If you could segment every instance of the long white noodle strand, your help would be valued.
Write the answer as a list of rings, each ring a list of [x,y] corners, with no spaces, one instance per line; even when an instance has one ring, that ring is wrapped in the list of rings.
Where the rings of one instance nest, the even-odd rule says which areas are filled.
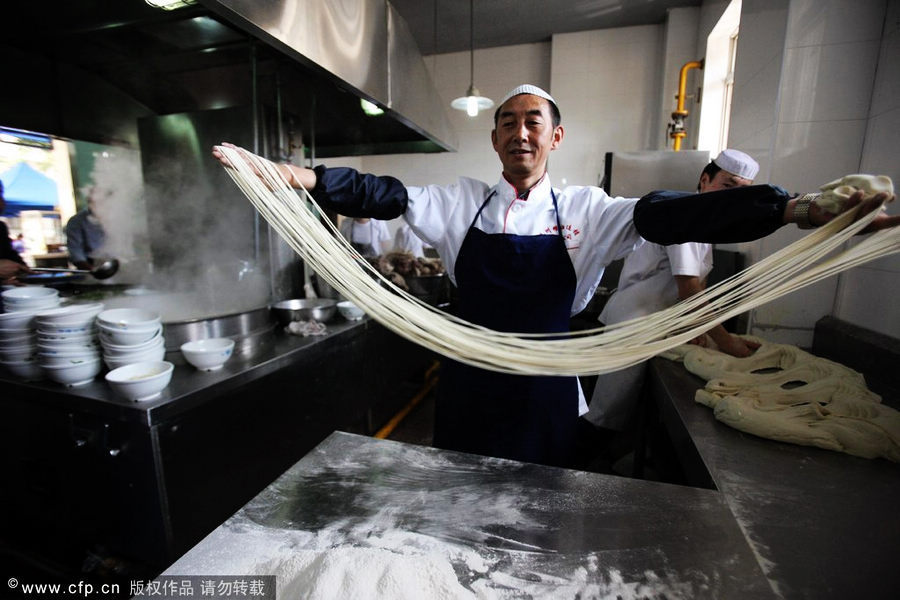
[[[647,316],[609,326],[565,334],[530,334],[495,331],[460,319],[423,302],[388,281],[341,236],[306,189],[294,190],[272,162],[247,152],[221,146],[217,148],[232,166],[225,170],[266,220],[318,275],[380,323],[400,335],[435,352],[467,364],[506,373],[541,375],[582,375],[606,373],[628,367],[697,337],[718,323],[852,267],[900,251],[900,227],[879,231],[839,252],[842,246],[876,217],[878,209],[854,222],[857,209],[842,214],[826,225],[725,280],[669,308]]]

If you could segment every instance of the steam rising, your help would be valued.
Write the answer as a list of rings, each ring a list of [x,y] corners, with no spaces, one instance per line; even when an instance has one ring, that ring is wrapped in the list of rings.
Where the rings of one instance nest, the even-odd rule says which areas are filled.
[[[121,272],[107,282],[133,285],[139,289],[104,301],[108,307],[139,306],[159,311],[166,323],[242,312],[266,306],[270,298],[265,261],[255,259],[256,250],[253,237],[254,210],[243,198],[236,197],[229,182],[216,183],[211,170],[217,165],[207,165],[197,160],[158,160],[142,169],[139,152],[117,149],[105,157],[98,157],[93,174],[94,185],[103,193],[97,194],[92,210],[106,231],[106,242],[96,255],[119,258]]]

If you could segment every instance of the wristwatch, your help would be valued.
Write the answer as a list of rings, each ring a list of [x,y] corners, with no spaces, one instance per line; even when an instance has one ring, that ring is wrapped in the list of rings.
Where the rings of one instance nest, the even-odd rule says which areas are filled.
[[[809,220],[809,213],[810,203],[818,198],[822,194],[816,193],[809,194],[806,194],[796,201],[793,211],[793,220],[800,229],[811,229],[817,227]]]

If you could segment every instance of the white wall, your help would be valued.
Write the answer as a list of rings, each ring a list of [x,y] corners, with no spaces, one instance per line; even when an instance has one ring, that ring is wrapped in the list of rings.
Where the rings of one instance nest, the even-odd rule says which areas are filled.
[[[891,176],[896,185],[900,183],[900,161],[897,146],[900,139],[900,0],[890,0],[887,5],[871,103],[869,110],[860,168],[860,172],[886,174]],[[898,297],[900,290],[900,254],[896,254],[848,271],[839,281],[835,316],[870,329],[885,332],[894,337],[900,337],[900,311]],[[900,213],[896,205],[888,210],[893,214]]]
[[[660,58],[662,31],[661,26],[641,26],[557,35],[553,36],[551,93],[560,107],[565,133],[563,145],[551,155],[550,172],[556,185],[597,185],[604,170],[605,152],[654,149],[659,128],[664,128],[655,117],[658,113]]]
[[[892,123],[896,133],[898,104],[896,96],[897,80],[895,57],[879,62],[879,54],[896,47],[896,23],[892,40],[881,41],[886,3],[880,0],[792,0],[788,3],[775,0],[743,0],[730,144],[756,156],[762,167],[758,182],[769,181],[793,191],[810,191],[835,178],[870,168],[898,178],[897,165],[894,139],[874,134],[875,128]],[[885,261],[824,281],[755,310],[751,320],[753,332],[774,340],[805,346],[810,345],[816,320],[829,313],[900,338],[900,305],[887,299],[896,294],[900,270],[894,260]],[[752,257],[765,256],[804,235],[794,227],[786,227],[756,244],[745,246]],[[877,85],[886,92],[873,100],[872,88],[876,86],[876,64],[881,72]],[[874,297],[882,297],[881,313],[871,310],[879,303]],[[883,65],[894,60],[894,68]]]

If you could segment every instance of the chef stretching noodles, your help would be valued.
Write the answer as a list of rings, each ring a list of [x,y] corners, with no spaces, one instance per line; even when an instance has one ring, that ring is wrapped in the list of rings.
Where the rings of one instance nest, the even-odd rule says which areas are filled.
[[[499,181],[493,185],[463,177],[450,186],[406,187],[395,178],[362,174],[350,168],[278,166],[293,187],[306,187],[321,206],[347,216],[388,220],[402,215],[415,234],[437,250],[458,290],[460,317],[492,329],[523,333],[567,333],[571,315],[582,310],[594,293],[607,263],[627,255],[643,237],[660,244],[690,242],[725,243],[757,239],[798,218],[804,224],[820,225],[833,218],[814,204],[794,198],[778,187],[763,185],[701,194],[653,193],[640,200],[610,197],[599,187],[552,188],[546,165],[549,154],[561,144],[564,134],[557,105],[547,92],[533,85],[521,85],[508,93],[495,113],[491,141],[503,167]],[[587,408],[576,377],[509,375],[444,360],[436,409],[434,445],[441,448],[551,465],[573,465],[577,419]],[[870,226],[878,228],[896,224],[899,218],[880,215]],[[873,208],[886,199],[883,193],[870,201]],[[863,195],[857,193],[844,209],[859,203]],[[227,166],[229,161],[216,149],[213,155]]]

